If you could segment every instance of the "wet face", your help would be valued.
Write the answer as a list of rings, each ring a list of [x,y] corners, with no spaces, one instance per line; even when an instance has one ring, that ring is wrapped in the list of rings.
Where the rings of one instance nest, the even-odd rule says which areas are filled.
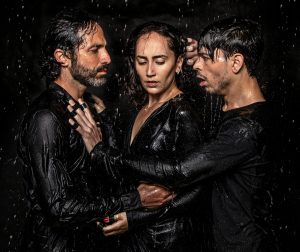
[[[103,31],[99,25],[96,25],[95,29],[91,31],[84,35],[84,41],[75,52],[75,54],[72,60],[71,73],[74,79],[78,81],[82,84],[86,86],[90,86],[97,87],[102,85],[106,82],[106,78],[108,70],[108,66],[111,62],[110,56],[106,49],[106,40]]]
[[[153,33],[142,35],[138,40],[136,44],[135,57],[135,68],[140,80],[143,87],[149,95],[161,96],[174,87],[176,87],[176,83],[175,79],[176,71],[180,71],[182,63],[180,59],[176,60],[174,52],[169,48],[168,42],[167,38],[158,34],[159,33],[151,32]]]
[[[195,63],[193,67],[197,72],[197,76],[199,80],[199,85],[204,88],[207,92],[222,95],[224,95],[226,88],[229,84],[229,63],[226,59],[224,54],[220,49],[216,49],[214,53],[214,60],[211,59],[208,54],[208,50],[205,48],[201,48],[198,59]]]

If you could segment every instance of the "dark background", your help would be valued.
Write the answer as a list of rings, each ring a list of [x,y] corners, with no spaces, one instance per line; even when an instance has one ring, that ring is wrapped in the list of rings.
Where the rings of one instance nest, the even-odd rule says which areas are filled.
[[[167,22],[181,29],[185,35],[197,38],[201,30],[212,21],[232,15],[241,15],[258,20],[262,23],[265,34],[265,53],[260,68],[260,82],[263,86],[267,99],[275,101],[279,105],[276,109],[280,116],[278,123],[280,130],[275,137],[281,152],[278,156],[278,166],[280,170],[280,179],[278,183],[278,197],[275,209],[276,226],[274,228],[278,235],[283,251],[294,251],[297,246],[300,207],[299,206],[299,172],[300,166],[299,157],[300,137],[299,108],[297,104],[300,99],[300,27],[298,13],[299,0],[275,0],[271,1],[261,0],[217,0],[213,1],[189,0],[152,1],[132,0],[95,0],[85,1],[57,0],[33,1],[2,0],[0,7],[1,32],[0,53],[0,120],[1,125],[0,148],[0,251],[18,251],[18,240],[20,239],[26,211],[20,168],[16,158],[16,137],[21,118],[28,105],[45,86],[40,77],[38,62],[40,50],[40,42],[47,23],[57,12],[65,8],[74,7],[84,9],[102,18],[109,45],[109,51],[113,59],[112,80],[104,90],[97,91],[109,103],[114,103],[118,97],[118,86],[121,82],[118,74],[122,68],[122,49],[129,33],[134,26],[145,21],[156,20]],[[203,95],[204,102],[208,103],[205,116],[208,130],[215,123],[219,108],[218,99]]]

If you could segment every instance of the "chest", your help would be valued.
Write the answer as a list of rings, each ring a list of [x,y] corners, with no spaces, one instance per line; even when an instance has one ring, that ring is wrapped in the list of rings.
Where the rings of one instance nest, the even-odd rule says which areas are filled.
[[[178,131],[176,126],[177,124],[175,116],[170,110],[166,109],[164,110],[155,112],[147,117],[145,118],[143,114],[138,114],[136,118],[133,118],[130,130],[127,139],[127,146],[130,151],[139,154],[167,154],[169,155],[175,153],[177,146]]]

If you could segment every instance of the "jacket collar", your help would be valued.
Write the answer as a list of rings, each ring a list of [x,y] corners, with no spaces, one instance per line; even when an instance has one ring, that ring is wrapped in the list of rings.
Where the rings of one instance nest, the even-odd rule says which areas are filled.
[[[54,82],[50,82],[48,86],[49,90],[58,98],[58,100],[66,106],[70,103],[67,102],[71,99],[73,99],[74,100],[70,94],[64,89],[59,85]]]

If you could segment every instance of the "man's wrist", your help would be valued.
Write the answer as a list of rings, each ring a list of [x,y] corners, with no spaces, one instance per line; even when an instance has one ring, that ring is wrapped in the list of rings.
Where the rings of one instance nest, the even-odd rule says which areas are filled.
[[[142,207],[142,205],[139,193],[136,189],[135,191],[129,192],[131,193],[121,195],[121,199],[123,206],[124,211],[127,211],[137,209]]]

